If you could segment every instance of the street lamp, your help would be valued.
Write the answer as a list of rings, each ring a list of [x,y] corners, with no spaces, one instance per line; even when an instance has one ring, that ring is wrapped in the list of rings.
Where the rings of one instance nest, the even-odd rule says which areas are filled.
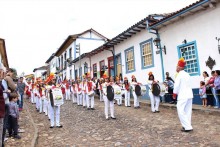
[[[165,55],[166,53],[166,48],[164,44],[164,47],[161,47],[161,42],[160,37],[159,39],[158,37],[154,39],[153,41],[154,45],[158,48],[156,49],[160,49],[159,50],[155,52],[158,54],[160,53],[160,50],[164,51]]]

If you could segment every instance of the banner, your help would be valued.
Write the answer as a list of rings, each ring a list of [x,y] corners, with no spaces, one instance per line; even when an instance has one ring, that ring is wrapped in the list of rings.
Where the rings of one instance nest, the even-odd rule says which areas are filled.
[[[64,102],[64,101],[61,89],[59,88],[54,88],[56,89],[52,89],[52,91],[54,102],[54,106],[59,106],[65,103]]]

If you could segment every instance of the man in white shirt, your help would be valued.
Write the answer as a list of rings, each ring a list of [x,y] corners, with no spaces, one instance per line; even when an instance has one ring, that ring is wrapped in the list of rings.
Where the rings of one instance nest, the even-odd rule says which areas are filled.
[[[191,123],[192,107],[193,94],[191,86],[190,77],[190,75],[186,72],[184,70],[185,64],[186,64],[183,58],[181,58],[178,62],[176,70],[178,74],[175,80],[174,88],[173,93],[173,97],[175,100],[178,94],[177,107],[178,115],[183,128],[182,127],[181,131],[186,132],[194,131],[193,130]]]

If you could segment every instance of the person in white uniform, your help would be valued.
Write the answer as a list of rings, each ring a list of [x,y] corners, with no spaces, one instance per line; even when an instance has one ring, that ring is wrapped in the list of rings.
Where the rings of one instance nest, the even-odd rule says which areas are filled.
[[[105,81],[102,85],[103,91],[103,96],[105,108],[105,116],[107,121],[109,118],[108,113],[108,109],[110,106],[110,111],[111,119],[116,119],[114,115],[114,100],[110,101],[108,100],[107,95],[107,87],[108,85],[112,85],[113,83],[114,82],[110,83],[108,77],[106,73],[105,74],[104,72],[103,77]]]
[[[116,85],[120,87],[120,89],[122,89],[122,85],[120,81],[118,76],[116,76],[115,86]],[[116,99],[117,101],[118,106],[121,106],[122,104],[122,95]]]
[[[77,99],[77,104],[78,106],[82,106],[82,92],[83,86],[81,81],[79,77],[77,79],[76,85],[75,89],[76,87]]]
[[[66,100],[71,100],[70,95],[70,85],[68,81],[69,80],[65,81],[65,87],[66,91],[65,89],[66,96]]]
[[[125,106],[127,107],[131,107],[130,102],[130,83],[128,82],[128,78],[126,77],[124,77],[124,82],[123,86],[125,97]]]
[[[91,96],[88,94],[92,92],[94,93],[94,90],[96,87],[95,83],[91,80],[91,78],[90,73],[87,73],[87,81],[85,89],[86,89],[87,97],[87,108],[88,110],[92,109],[90,110],[95,110],[94,105],[94,94]]]
[[[178,74],[175,79],[173,94],[173,98],[176,99],[177,97],[177,110],[178,114],[182,127],[181,131],[186,132],[194,131],[193,130],[193,128],[191,124],[192,108],[193,93],[192,90],[191,86],[190,75],[186,72],[184,70],[185,64],[186,64],[183,58],[180,58],[177,65],[176,70]]]
[[[49,104],[50,108],[50,128],[54,128],[55,124],[55,121],[54,120],[56,116],[56,126],[57,128],[61,128],[64,126],[60,125],[60,106],[56,106],[54,105],[54,101],[52,95],[52,89],[56,88],[55,83],[56,82],[54,78],[51,82],[53,83],[50,85],[49,93],[50,101],[50,106]]]
[[[141,96],[137,96],[135,92],[135,86],[137,85],[141,85],[141,83],[138,83],[135,76],[133,74],[131,78],[132,78],[132,80],[131,84],[133,93],[134,101],[134,109],[139,109],[140,107],[139,101],[140,97]]]
[[[86,75],[83,75],[82,89],[82,98],[83,104],[83,108],[86,108],[87,106],[87,102],[86,97],[87,99],[86,86],[86,82],[87,84],[86,79]]]
[[[152,85],[158,83],[158,81],[154,79],[154,76],[152,72],[149,72],[148,74],[149,76],[148,81],[149,93],[151,104],[151,110],[153,113],[157,113],[161,112],[159,110],[160,97],[159,96],[155,96],[152,92]]]

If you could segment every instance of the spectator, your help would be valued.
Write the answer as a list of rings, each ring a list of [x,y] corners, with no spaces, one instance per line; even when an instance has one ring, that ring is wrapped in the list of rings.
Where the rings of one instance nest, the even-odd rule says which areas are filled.
[[[208,83],[210,79],[209,75],[205,70],[203,73],[204,80],[206,87],[207,101],[207,105],[210,106],[208,107],[213,106],[213,98],[212,94],[211,89]]]
[[[200,83],[200,88],[199,92],[200,98],[201,98],[203,103],[203,107],[207,107],[207,101],[206,88],[205,83],[206,82],[202,81]]]
[[[1,85],[0,88],[0,142],[1,140],[0,145],[4,146],[4,142],[3,131],[4,120],[5,112],[5,103],[3,95],[3,90]]]
[[[212,77],[210,77],[210,79],[208,83],[210,87],[215,101],[214,102],[214,108],[219,108],[219,99],[217,95],[216,90],[214,86],[215,76],[215,71],[212,71],[211,73]]]
[[[17,104],[18,96],[17,94],[13,93],[9,95],[9,101],[10,99],[9,108],[9,130],[8,128],[9,132],[9,137],[13,137],[17,139],[18,139],[22,138],[18,135],[18,125],[19,113]]]
[[[6,131],[8,128],[8,122],[9,112],[9,108],[8,103],[9,105],[9,99],[8,95],[11,93],[16,93],[16,86],[12,78],[14,75],[15,71],[11,68],[7,71],[6,77],[2,80],[2,84],[4,91],[4,95],[3,93],[5,100],[5,115],[4,119],[3,132],[2,141],[4,144],[4,140],[8,138],[5,138]],[[4,146],[4,145],[5,144],[1,145]]]
[[[20,112],[23,108],[23,99],[25,88],[25,83],[23,81],[23,77],[20,77],[20,78],[17,84],[17,90],[20,95],[20,100],[18,102],[19,106],[19,110]]]
[[[216,75],[214,82],[214,87],[216,91],[218,101],[220,98],[220,70],[216,70],[215,73],[215,77]]]

